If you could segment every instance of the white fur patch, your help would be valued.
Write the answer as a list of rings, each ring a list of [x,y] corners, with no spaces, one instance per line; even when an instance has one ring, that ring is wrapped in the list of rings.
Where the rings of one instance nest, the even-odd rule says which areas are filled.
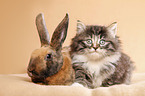
[[[94,58],[98,57],[94,55],[95,56],[88,54],[90,55],[75,55],[73,59],[72,60],[73,63],[78,62],[84,62],[84,64],[82,65],[84,68],[89,70],[92,75],[94,75],[94,80],[95,86],[99,86],[101,85],[103,80],[112,74],[113,74],[113,73],[115,70],[115,66],[114,66],[110,63],[116,63],[119,59],[121,55],[119,52],[116,52],[116,54],[110,56],[104,57],[105,58],[95,60]],[[100,75],[100,70],[103,69],[107,69],[106,65],[112,65],[112,67],[108,74],[107,73],[103,75]]]

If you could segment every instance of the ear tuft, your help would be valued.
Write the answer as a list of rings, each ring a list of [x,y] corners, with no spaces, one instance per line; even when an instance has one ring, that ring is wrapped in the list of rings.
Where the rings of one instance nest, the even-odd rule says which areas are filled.
[[[69,18],[69,16],[67,12],[65,18]]]
[[[114,22],[108,26],[107,29],[110,33],[110,35],[114,38],[115,38],[117,31],[117,22]]]
[[[79,20],[77,20],[77,32],[78,34],[84,31],[86,28],[85,24],[84,24]]]

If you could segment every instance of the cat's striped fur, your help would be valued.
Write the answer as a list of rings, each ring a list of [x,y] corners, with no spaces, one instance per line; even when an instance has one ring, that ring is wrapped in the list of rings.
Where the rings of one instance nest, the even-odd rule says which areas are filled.
[[[116,23],[114,23],[107,27],[103,26],[93,26],[91,25],[85,26],[82,22],[78,21],[77,28],[77,32],[76,36],[72,39],[71,48],[71,55],[73,66],[76,72],[76,82],[78,82],[90,88],[95,88],[101,86],[107,86],[111,85],[124,83],[129,84],[130,80],[131,74],[133,67],[132,61],[130,59],[126,54],[122,53],[120,46],[120,41],[118,37],[116,35]]]

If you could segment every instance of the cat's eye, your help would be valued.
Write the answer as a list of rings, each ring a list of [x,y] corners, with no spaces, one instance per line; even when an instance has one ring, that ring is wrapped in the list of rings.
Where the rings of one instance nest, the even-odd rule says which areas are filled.
[[[105,43],[105,40],[101,40],[98,42],[102,45],[106,44]]]
[[[87,42],[87,44],[92,44],[92,40],[90,39],[88,39]]]

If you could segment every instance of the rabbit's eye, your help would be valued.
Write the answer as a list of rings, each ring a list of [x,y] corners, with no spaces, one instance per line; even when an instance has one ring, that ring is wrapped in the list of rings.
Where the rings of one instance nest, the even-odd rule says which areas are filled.
[[[51,59],[52,55],[51,57],[51,54],[47,54],[46,59],[47,57],[47,60]]]

